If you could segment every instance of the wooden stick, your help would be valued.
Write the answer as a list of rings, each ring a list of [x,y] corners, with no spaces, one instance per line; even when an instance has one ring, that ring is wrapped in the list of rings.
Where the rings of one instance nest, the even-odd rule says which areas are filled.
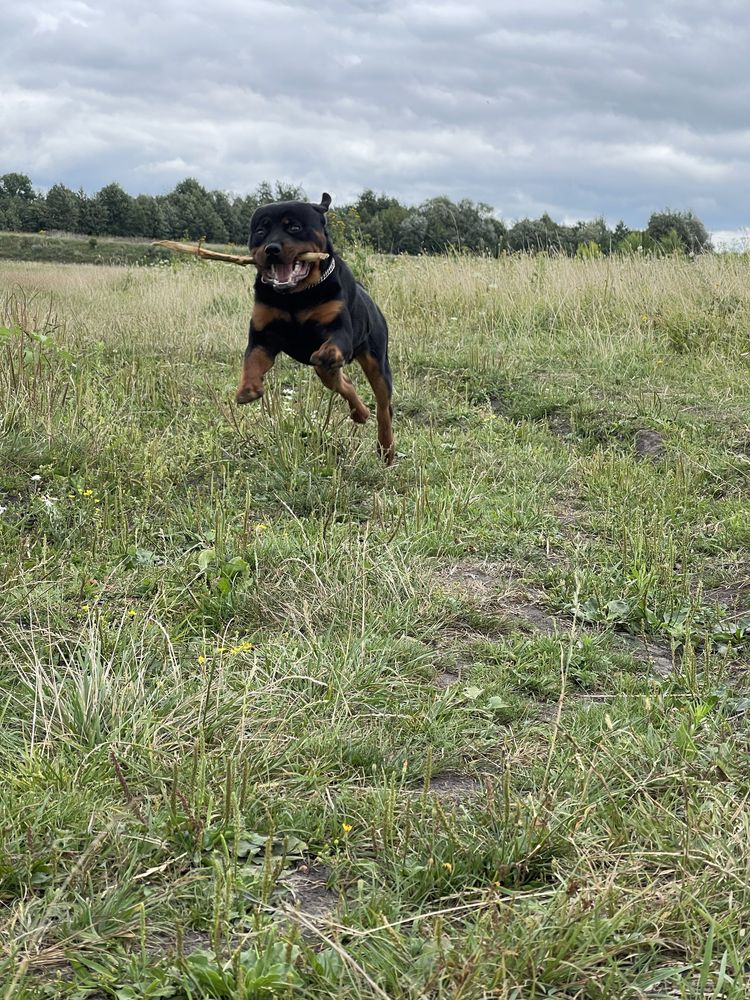
[[[188,244],[167,240],[152,241],[152,245],[162,246],[175,251],[192,254],[203,258],[236,264],[242,266],[256,263],[253,257],[223,253],[207,249],[200,244]],[[303,261],[321,261],[327,259],[329,254],[320,252],[304,252],[295,259]]]
[[[294,260],[308,261],[312,262],[317,261],[322,261],[328,259],[329,253],[308,251],[298,255]]]
[[[160,240],[158,241],[153,241],[152,245],[159,245],[178,252],[191,254],[197,256],[245,266],[254,263],[253,257],[248,256],[232,255],[210,250],[205,248],[200,244],[188,244],[167,240]]]

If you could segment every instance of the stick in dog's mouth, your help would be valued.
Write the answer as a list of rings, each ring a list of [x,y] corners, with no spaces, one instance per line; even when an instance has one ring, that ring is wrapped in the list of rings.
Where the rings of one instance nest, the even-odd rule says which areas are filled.
[[[233,255],[210,250],[199,244],[186,244],[168,240],[152,241],[152,244],[166,247],[177,252],[186,253],[208,259],[237,264],[241,266],[245,266],[256,263],[255,258],[251,256]],[[308,251],[301,254],[297,257],[297,261],[309,262],[326,260],[329,255],[323,252]]]

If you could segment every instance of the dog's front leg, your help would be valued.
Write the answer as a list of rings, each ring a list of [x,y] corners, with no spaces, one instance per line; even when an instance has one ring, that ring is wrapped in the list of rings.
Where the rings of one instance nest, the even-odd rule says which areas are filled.
[[[311,355],[310,361],[315,367],[329,372],[341,368],[353,358],[353,339],[350,322],[344,316],[340,316],[335,323],[327,325],[321,330],[321,334],[324,338],[322,345]]]
[[[263,394],[263,378],[273,365],[275,360],[275,354],[271,353],[265,346],[253,344],[252,335],[245,353],[240,381],[236,394],[235,399],[238,404],[244,404],[259,399]]]
[[[310,359],[319,378],[326,387],[342,396],[349,404],[351,418],[358,423],[365,423],[369,416],[369,410],[359,397],[351,381],[341,368],[353,358],[352,337],[349,325],[345,321],[324,328],[322,335],[326,338],[320,348],[314,352]]]

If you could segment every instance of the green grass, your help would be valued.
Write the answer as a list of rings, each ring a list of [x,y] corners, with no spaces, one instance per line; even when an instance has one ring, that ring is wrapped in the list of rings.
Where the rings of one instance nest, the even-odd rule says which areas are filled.
[[[398,463],[388,470],[376,459],[374,423],[356,427],[305,367],[278,363],[261,404],[239,409],[232,403],[252,297],[247,273],[211,264],[145,269],[3,263],[0,279],[0,997],[406,997],[473,998],[746,997],[748,990],[750,731],[749,651],[750,288],[747,260],[383,259],[358,255],[357,264],[391,321]]]
[[[102,265],[151,265],[170,260],[172,253],[166,249],[153,247],[150,241],[107,237],[87,237],[61,233],[34,233],[0,232],[0,260],[46,262],[79,264],[84,263]]]

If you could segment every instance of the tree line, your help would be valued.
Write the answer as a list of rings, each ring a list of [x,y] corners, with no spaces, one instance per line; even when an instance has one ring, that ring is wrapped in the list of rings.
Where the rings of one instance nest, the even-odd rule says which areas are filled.
[[[652,214],[645,229],[631,230],[621,221],[612,230],[602,217],[563,226],[546,214],[537,219],[522,219],[509,226],[496,217],[490,205],[465,199],[455,202],[444,196],[431,198],[416,206],[406,206],[394,197],[365,190],[352,204],[339,206],[328,215],[335,242],[361,240],[380,252],[392,254],[442,253],[450,249],[497,255],[503,252],[547,252],[583,257],[614,253],[700,253],[711,249],[710,238],[702,222],[690,211],[663,210]],[[35,189],[30,178],[20,172],[0,175],[0,230],[35,232],[53,230],[96,236],[187,239],[240,244],[247,241],[250,217],[258,206],[272,201],[306,199],[303,189],[293,185],[263,182],[251,194],[239,196],[208,190],[193,178],[184,179],[169,194],[131,196],[117,183],[109,184],[93,195],[55,183],[45,194]]]

